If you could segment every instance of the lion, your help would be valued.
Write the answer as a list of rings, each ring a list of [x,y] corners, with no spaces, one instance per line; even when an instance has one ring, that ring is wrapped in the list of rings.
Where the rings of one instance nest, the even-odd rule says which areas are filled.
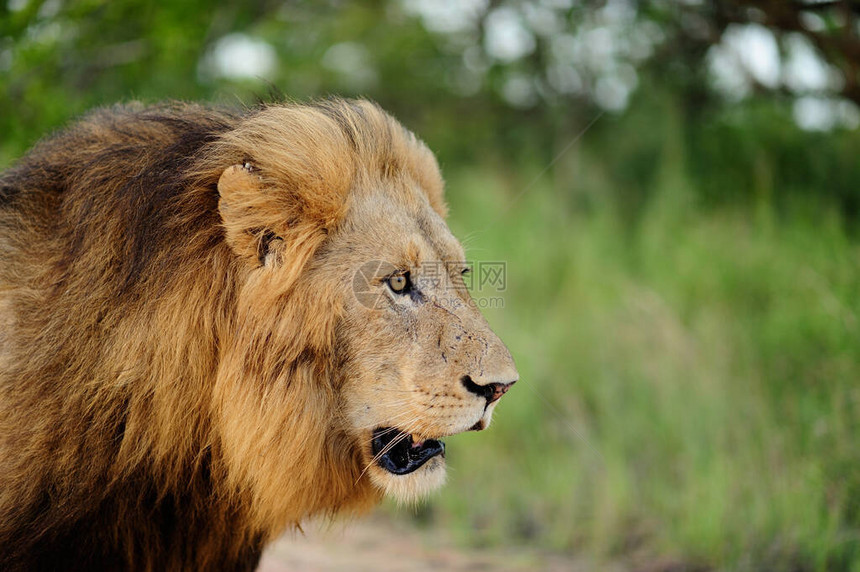
[[[423,497],[446,481],[444,437],[487,427],[498,400],[519,377],[510,352],[489,327],[465,288],[463,274],[469,271],[463,249],[447,227],[443,182],[434,156],[422,142],[372,102],[334,99],[300,104],[268,104],[238,111],[188,103],[118,105],[98,110],[41,143],[0,177],[0,567],[4,570],[253,570],[266,543],[308,517],[363,514],[387,495],[406,503]]]

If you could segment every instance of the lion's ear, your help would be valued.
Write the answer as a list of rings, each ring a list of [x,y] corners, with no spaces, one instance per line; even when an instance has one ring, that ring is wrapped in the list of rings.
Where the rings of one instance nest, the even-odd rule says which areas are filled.
[[[279,282],[283,287],[291,284],[326,237],[338,212],[335,208],[319,199],[320,194],[314,186],[309,188],[301,178],[268,178],[249,163],[229,167],[222,172],[217,185],[219,196],[219,212],[225,232],[226,241],[233,251],[251,267],[268,266],[287,267],[288,273],[279,275]],[[337,207],[338,201],[331,201]]]
[[[248,162],[243,165],[234,165],[225,169],[218,181],[219,203],[219,211],[226,234],[227,242],[235,252],[244,258],[262,265],[272,265],[280,262],[283,248],[283,240],[280,235],[286,213],[279,212],[277,201],[264,190],[261,178]]]

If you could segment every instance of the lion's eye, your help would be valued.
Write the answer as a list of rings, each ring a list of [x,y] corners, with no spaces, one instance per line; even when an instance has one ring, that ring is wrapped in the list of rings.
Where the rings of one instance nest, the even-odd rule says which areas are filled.
[[[408,292],[409,283],[409,279],[408,272],[404,274],[399,274],[389,277],[387,282],[392,291],[396,293],[402,294]]]

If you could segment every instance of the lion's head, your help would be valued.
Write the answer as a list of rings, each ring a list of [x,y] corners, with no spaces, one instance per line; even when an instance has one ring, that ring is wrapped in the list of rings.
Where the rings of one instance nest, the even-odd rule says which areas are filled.
[[[110,568],[197,569],[251,569],[266,541],[310,515],[365,510],[386,494],[408,502],[438,487],[445,479],[444,436],[486,428],[498,399],[518,377],[511,356],[472,303],[463,281],[465,252],[444,223],[443,186],[434,157],[422,143],[376,106],[367,102],[335,100],[308,105],[270,105],[238,112],[189,104],[131,105],[97,110],[61,134],[46,140],[0,179],[0,368],[0,568],[52,569],[69,560]]]
[[[209,165],[234,161],[218,178],[219,210],[229,245],[242,263],[236,314],[229,339],[223,341],[215,398],[228,472],[238,485],[252,489],[259,510],[277,519],[290,504],[283,491],[312,496],[303,500],[306,513],[358,505],[383,493],[409,502],[439,487],[445,480],[444,436],[487,428],[496,402],[518,378],[510,353],[484,320],[465,287],[463,276],[468,270],[463,249],[446,225],[442,183],[433,154],[417,139],[377,107],[365,102],[331,102],[311,107],[273,107],[255,115],[221,138],[207,158]],[[298,465],[316,468],[308,471],[295,470]]]

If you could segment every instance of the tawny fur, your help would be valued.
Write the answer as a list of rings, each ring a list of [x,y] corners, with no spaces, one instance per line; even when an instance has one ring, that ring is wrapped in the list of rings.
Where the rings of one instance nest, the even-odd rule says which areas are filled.
[[[185,104],[119,106],[94,112],[69,129],[45,141],[0,177],[0,569],[251,570],[268,540],[309,515],[365,511],[386,491],[402,498],[421,495],[444,480],[444,460],[407,479],[386,474],[369,459],[369,430],[391,424],[432,438],[487,424],[492,409],[458,386],[462,374],[480,381],[515,375],[510,356],[458,287],[450,307],[418,303],[408,312],[362,307],[349,294],[355,265],[379,255],[418,272],[423,260],[463,261],[462,250],[444,226],[443,186],[434,157],[419,140],[371,103],[335,100],[309,105],[276,105],[238,112]],[[460,268],[453,268],[445,283],[457,281]]]

